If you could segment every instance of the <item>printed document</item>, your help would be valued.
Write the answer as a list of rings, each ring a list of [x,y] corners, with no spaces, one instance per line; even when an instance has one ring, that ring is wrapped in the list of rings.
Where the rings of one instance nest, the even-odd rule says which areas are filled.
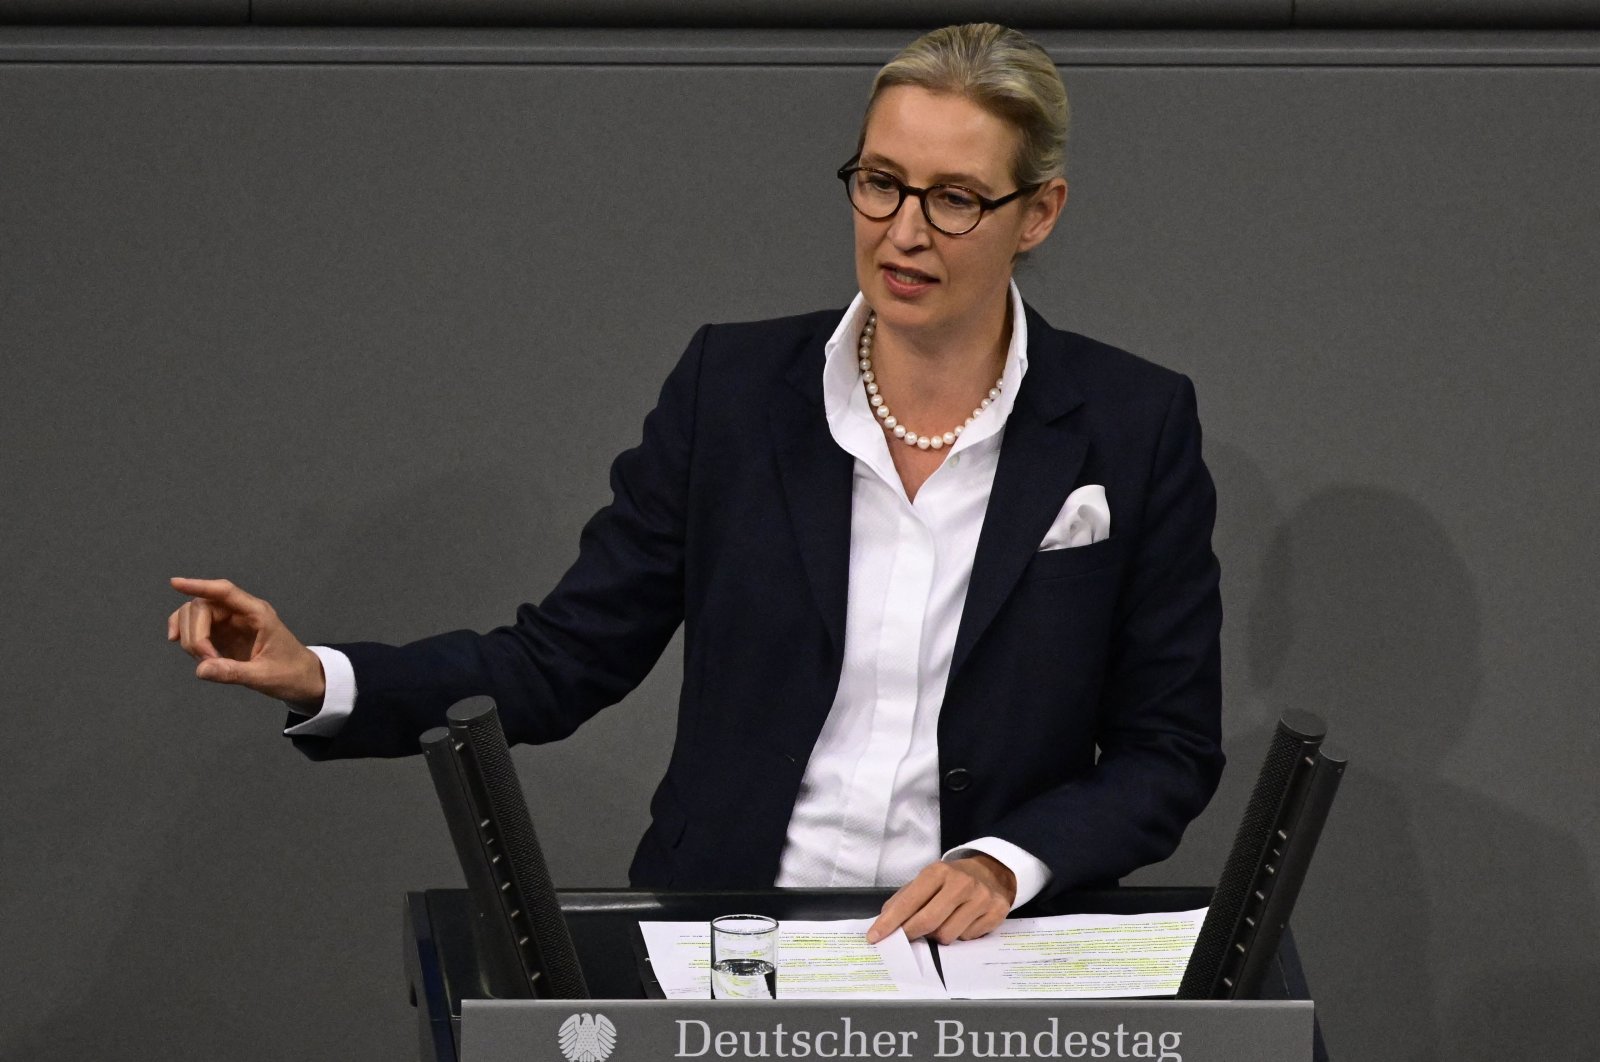
[[[832,921],[790,921],[779,923],[778,998],[859,999],[958,998],[962,999],[1121,998],[1175,995],[1207,910],[1202,909],[1128,916],[1092,914],[1010,919],[984,938],[937,947],[942,983],[928,941],[908,941],[902,930],[873,946],[864,939],[872,918]],[[669,999],[709,999],[709,926],[704,922],[641,922],[640,927],[657,981]]]
[[[947,998],[933,965],[927,942],[910,942],[901,931],[872,946],[864,937],[874,918],[830,921],[785,921],[780,923],[777,971],[778,998],[871,999]],[[668,999],[710,999],[709,930],[707,922],[639,922],[654,974]]]
[[[1011,919],[985,937],[938,948],[948,996],[965,999],[1142,997],[1175,995],[1207,910],[1203,909],[1125,916],[1093,914]]]

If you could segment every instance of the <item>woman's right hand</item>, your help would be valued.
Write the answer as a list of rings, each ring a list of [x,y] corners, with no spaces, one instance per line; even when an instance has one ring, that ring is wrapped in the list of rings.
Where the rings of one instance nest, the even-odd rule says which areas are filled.
[[[207,681],[244,686],[275,698],[312,707],[319,706],[326,691],[321,661],[290,632],[269,603],[242,590],[229,581],[173,577],[171,587],[191,598],[168,617],[167,640],[176,641],[197,661],[195,676]]]

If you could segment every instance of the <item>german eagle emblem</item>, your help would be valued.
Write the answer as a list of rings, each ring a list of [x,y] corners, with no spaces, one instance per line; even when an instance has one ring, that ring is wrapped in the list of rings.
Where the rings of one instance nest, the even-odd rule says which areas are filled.
[[[604,1062],[613,1053],[616,1037],[615,1025],[602,1014],[572,1014],[559,1028],[559,1042],[562,1053],[569,1062]]]

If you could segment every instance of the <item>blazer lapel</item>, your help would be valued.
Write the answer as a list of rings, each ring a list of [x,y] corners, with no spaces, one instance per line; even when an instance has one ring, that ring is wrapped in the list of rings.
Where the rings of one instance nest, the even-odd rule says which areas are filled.
[[[848,587],[853,458],[836,444],[827,426],[822,393],[825,335],[818,331],[787,376],[788,388],[778,388],[769,422],[785,500],[813,598],[821,614],[834,649],[836,664],[842,666]]]
[[[1073,428],[1069,413],[1084,400],[1067,372],[1064,337],[1029,310],[1029,366],[1006,426],[997,468],[974,559],[973,570],[953,652],[950,675],[953,679],[1016,585],[1075,482],[1088,450],[1088,438]]]

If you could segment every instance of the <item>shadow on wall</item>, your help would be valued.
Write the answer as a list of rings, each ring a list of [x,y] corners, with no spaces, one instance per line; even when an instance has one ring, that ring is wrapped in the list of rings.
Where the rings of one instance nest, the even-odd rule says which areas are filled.
[[[1340,486],[1321,490],[1287,515],[1264,545],[1253,595],[1233,603],[1247,606],[1245,649],[1250,702],[1311,710],[1329,720],[1330,738],[1352,758],[1294,920],[1334,1057],[1432,1062],[1496,1062],[1508,1058],[1566,1057],[1600,1035],[1592,999],[1599,945],[1593,889],[1576,840],[1458,781],[1465,768],[1492,775],[1494,764],[1461,764],[1451,758],[1477,711],[1514,712],[1516,705],[1479,705],[1481,614],[1471,574],[1440,522],[1409,497],[1380,487]],[[1230,741],[1230,754],[1252,774],[1268,741],[1270,720],[1261,719]],[[1226,479],[1233,455],[1224,455],[1219,482]]]

